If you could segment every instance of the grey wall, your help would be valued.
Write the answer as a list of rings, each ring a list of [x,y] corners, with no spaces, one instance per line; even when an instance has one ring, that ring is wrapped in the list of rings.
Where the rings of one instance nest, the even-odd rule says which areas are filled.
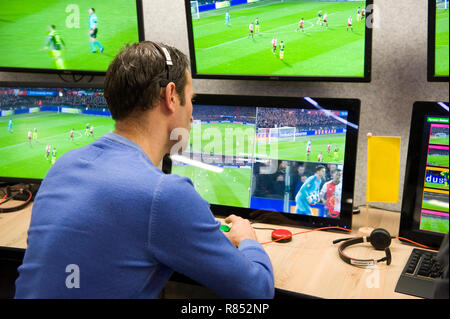
[[[418,100],[429,101],[449,101],[449,83],[435,83],[427,82],[427,0],[374,0],[379,13],[378,17],[379,27],[373,31],[372,79],[369,83],[310,83],[294,82],[219,80],[194,80],[194,90],[198,93],[210,93],[256,95],[358,98],[361,102],[361,112],[355,187],[355,205],[365,205],[366,152],[367,140],[366,136],[369,131],[375,135],[398,136],[402,137],[401,150],[400,183],[399,188],[400,195],[398,203],[394,204],[375,203],[374,206],[400,211],[409,135],[409,124],[413,102]],[[189,53],[188,46],[184,4],[183,0],[143,0],[146,39],[174,45],[187,54]],[[32,81],[52,82],[61,81],[56,75],[0,72],[0,81]],[[103,77],[96,77],[93,82],[102,83]]]

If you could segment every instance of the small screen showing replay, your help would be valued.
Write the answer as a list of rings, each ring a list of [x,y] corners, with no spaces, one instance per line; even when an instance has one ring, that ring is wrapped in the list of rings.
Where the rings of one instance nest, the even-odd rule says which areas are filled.
[[[338,219],[340,218],[347,127],[346,123],[348,112],[344,110],[327,110],[292,108],[223,106],[219,105],[194,105],[193,118],[189,143],[185,152],[177,157],[172,157],[172,173],[190,178],[199,194],[211,204],[275,211],[290,214],[298,214]],[[193,160],[188,162],[182,158]],[[202,163],[197,165],[191,163]]]
[[[449,232],[449,117],[427,116],[425,120],[426,143],[426,147],[423,153],[423,179],[423,190],[419,215],[420,222],[418,227],[422,231],[434,232],[444,234]]]
[[[56,160],[68,151],[87,145],[105,133],[113,130],[115,122],[111,117],[102,89],[98,88],[74,87],[34,87],[10,86],[8,87],[0,87],[0,177],[30,180],[31,179],[43,179]]]

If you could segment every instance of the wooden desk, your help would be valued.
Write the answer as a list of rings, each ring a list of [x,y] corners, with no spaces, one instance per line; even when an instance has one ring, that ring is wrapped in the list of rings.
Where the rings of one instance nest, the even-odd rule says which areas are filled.
[[[11,213],[0,213],[0,246],[8,247],[21,248],[26,248],[27,246],[26,239],[27,241],[27,232],[29,227],[31,216],[32,204],[27,206],[27,207],[20,211]],[[12,207],[17,205],[22,202],[14,201],[10,201],[1,206],[3,207]]]
[[[384,262],[368,269],[354,267],[341,260],[338,254],[337,245],[332,244],[333,240],[349,236],[349,234],[332,232],[317,231],[295,236],[290,243],[270,243],[263,246],[271,258],[274,269],[276,288],[318,297],[343,299],[348,298],[369,298],[373,299],[416,298],[411,296],[394,292],[397,281],[412,250],[413,246],[403,244],[395,238],[390,246],[392,254],[392,263],[388,267]],[[26,240],[31,214],[32,204],[25,209],[16,213],[0,214],[0,246],[26,248]],[[388,230],[393,237],[398,235],[400,214],[376,209],[371,209],[369,225],[375,228],[382,227]],[[369,242],[349,247],[345,250],[348,255],[357,258],[379,258],[384,257],[384,251],[375,251]],[[361,214],[354,215],[353,226],[354,230],[350,236],[355,236],[358,228],[364,226],[365,220],[365,212],[363,208]],[[259,242],[271,241],[271,230],[256,230]],[[295,233],[306,229],[288,227],[283,227]],[[272,225],[254,224],[255,227],[275,227]]]
[[[362,213],[354,216],[352,234],[320,231],[311,232],[294,236],[290,243],[272,243],[263,245],[272,260],[275,276],[275,284],[277,288],[323,298],[345,299],[349,298],[370,299],[383,299],[416,298],[411,296],[394,292],[399,277],[408,259],[413,247],[402,243],[397,239],[393,239],[390,247],[392,255],[392,263],[388,266],[383,262],[371,268],[359,268],[348,264],[341,260],[338,253],[338,244],[331,243],[336,239],[356,236],[359,228],[365,226],[365,209],[361,209]],[[383,227],[393,236],[398,236],[400,213],[391,212],[374,209],[370,209],[369,226],[376,228]],[[378,259],[385,256],[384,251],[376,251],[369,242],[348,247],[345,252],[349,256],[362,259]],[[265,230],[257,230],[258,241],[262,242],[271,241],[271,231]],[[295,233],[303,230],[298,228],[283,227]]]

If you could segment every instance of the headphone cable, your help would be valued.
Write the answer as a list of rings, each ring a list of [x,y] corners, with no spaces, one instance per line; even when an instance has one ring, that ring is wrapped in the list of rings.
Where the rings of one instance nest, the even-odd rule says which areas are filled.
[[[287,236],[285,237],[279,238],[275,240],[270,241],[261,243],[259,244],[263,245],[275,242],[292,237],[296,235],[298,235],[311,232],[316,231],[327,229],[338,229],[343,230],[349,232],[351,232],[351,230],[344,228],[336,226],[331,226],[327,227],[323,227],[305,231],[303,231],[295,233],[288,237]],[[437,250],[437,249],[421,244],[406,238],[402,237],[391,237],[393,238],[407,241],[416,245],[424,248],[433,250]],[[347,240],[349,238],[345,238],[338,241]],[[262,228],[257,228],[260,229],[264,229]]]

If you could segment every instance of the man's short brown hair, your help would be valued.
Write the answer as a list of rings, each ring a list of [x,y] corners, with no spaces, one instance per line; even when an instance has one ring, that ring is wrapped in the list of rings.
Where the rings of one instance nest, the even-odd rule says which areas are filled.
[[[130,45],[126,45],[111,63],[107,71],[104,83],[104,95],[113,119],[116,120],[121,120],[126,118],[133,113],[146,110],[153,108],[155,101],[159,98],[160,94],[162,80],[167,79],[168,75],[166,63],[166,59],[160,51],[161,47],[167,49],[173,64],[169,69],[171,81],[175,83],[176,91],[183,106],[185,103],[184,93],[187,80],[186,72],[188,69],[189,64],[187,56],[176,48],[163,44],[146,41]]]

